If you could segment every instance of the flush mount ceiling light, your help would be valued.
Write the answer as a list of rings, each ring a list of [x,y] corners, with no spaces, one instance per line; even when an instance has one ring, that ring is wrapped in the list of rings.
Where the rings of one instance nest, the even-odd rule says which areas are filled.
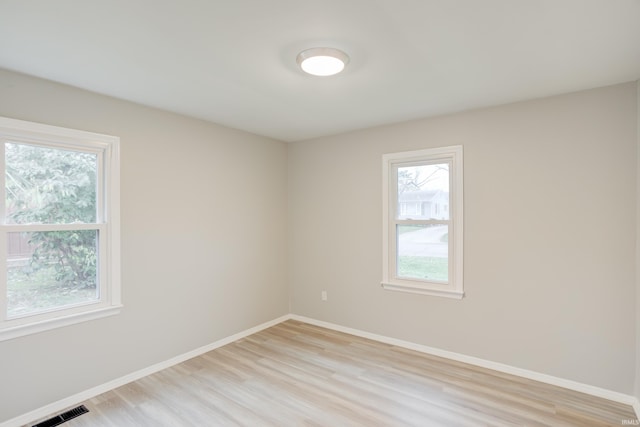
[[[321,47],[306,49],[297,55],[297,62],[301,69],[307,73],[317,76],[329,76],[337,74],[341,72],[349,61],[349,58],[347,54],[335,48]]]

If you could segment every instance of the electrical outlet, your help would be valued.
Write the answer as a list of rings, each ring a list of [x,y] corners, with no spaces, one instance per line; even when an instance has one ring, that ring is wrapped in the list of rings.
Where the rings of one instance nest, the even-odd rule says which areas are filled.
[[[325,290],[324,289],[321,293],[321,297],[322,301],[327,301],[328,297],[327,299],[327,291]]]

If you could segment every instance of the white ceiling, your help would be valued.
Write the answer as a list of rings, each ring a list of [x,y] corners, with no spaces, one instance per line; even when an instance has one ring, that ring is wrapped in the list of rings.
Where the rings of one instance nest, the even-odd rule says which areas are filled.
[[[40,77],[286,141],[302,140],[357,129],[640,79],[640,0],[181,0],[0,0],[0,67]],[[332,46],[346,51],[352,59],[344,74],[321,78],[304,75],[297,67],[295,57],[301,50],[316,46]]]

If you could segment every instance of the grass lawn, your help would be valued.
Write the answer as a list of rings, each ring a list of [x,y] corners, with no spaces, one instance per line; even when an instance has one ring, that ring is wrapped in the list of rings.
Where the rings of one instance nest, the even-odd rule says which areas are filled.
[[[448,260],[445,258],[411,256],[410,256],[398,256],[398,276],[402,277],[424,279],[439,280],[448,281]]]
[[[10,317],[42,311],[54,308],[97,300],[96,288],[75,288],[55,280],[55,270],[53,266],[32,271],[26,266],[13,266],[7,269],[7,281],[8,288],[7,313]]]

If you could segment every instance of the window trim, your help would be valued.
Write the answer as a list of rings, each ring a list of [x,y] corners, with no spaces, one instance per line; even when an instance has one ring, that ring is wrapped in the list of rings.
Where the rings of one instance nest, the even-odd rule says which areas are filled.
[[[2,208],[0,227],[0,259],[2,263],[0,277],[4,278],[0,287],[0,341],[6,340],[117,314],[121,311],[120,218],[120,157],[118,137],[2,117],[0,117],[0,145],[8,141],[97,154],[97,169],[98,179],[96,224],[73,225],[74,229],[79,228],[95,229],[99,234],[99,258],[107,266],[99,270],[100,300],[26,315],[8,318],[6,307],[6,268],[4,264],[7,250],[5,240],[8,232],[42,229],[64,229],[70,226],[64,224],[26,225],[4,224],[4,200],[0,200]],[[4,168],[0,173],[0,186],[3,190],[0,197],[4,197]],[[4,156],[0,162],[4,166]]]
[[[383,174],[383,226],[382,247],[383,251],[382,280],[381,284],[384,289],[398,291],[459,299],[464,298],[463,280],[463,145],[384,154],[382,160]],[[396,262],[397,240],[395,212],[397,208],[397,172],[395,177],[393,172],[400,165],[431,163],[448,161],[451,165],[450,173],[449,234],[448,244],[449,279],[447,283],[415,279],[396,277]]]

